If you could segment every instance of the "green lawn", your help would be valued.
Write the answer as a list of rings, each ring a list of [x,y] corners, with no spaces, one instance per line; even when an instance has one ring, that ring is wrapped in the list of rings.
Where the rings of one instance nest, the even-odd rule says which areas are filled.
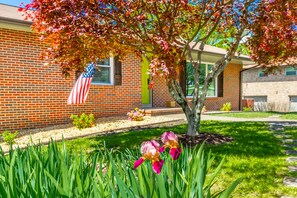
[[[243,177],[244,181],[239,187],[236,193],[235,197],[281,197],[281,195],[288,195],[296,197],[297,193],[296,189],[283,186],[283,179],[286,175],[290,175],[287,169],[287,165],[285,161],[286,157],[283,153],[283,148],[279,140],[272,135],[267,129],[267,125],[265,123],[253,122],[247,122],[243,123],[225,123],[209,125],[206,127],[207,131],[215,129],[216,132],[231,136],[236,140],[231,144],[227,144],[219,146],[212,146],[211,148],[214,153],[221,156],[225,155],[227,161],[223,168],[220,179],[227,183],[237,177]]]
[[[280,141],[276,138],[268,131],[268,127],[265,123],[253,122],[244,122],[239,123],[231,122],[221,122],[209,121],[207,122],[202,122],[202,131],[207,132],[214,132],[233,137],[234,141],[232,143],[216,146],[206,146],[206,149],[211,150],[217,157],[218,161],[225,155],[225,163],[222,171],[219,177],[219,181],[215,188],[218,190],[223,188],[228,184],[240,177],[244,179],[235,192],[233,197],[279,197],[283,195],[292,196],[297,196],[297,190],[283,186],[283,180],[284,176],[289,175],[285,161],[286,157],[283,153],[283,149]],[[102,144],[105,142],[106,147],[122,151],[127,148],[134,149],[138,149],[142,141],[149,140],[153,138],[157,138],[165,131],[173,131],[177,133],[184,133],[186,130],[186,125],[175,126],[177,127],[150,129],[138,131],[132,131],[124,133],[106,136],[101,136],[89,138],[82,138],[65,142],[67,147],[75,151],[82,149],[83,151],[94,152],[99,148],[103,148]]]
[[[297,120],[297,112],[289,112],[287,113],[280,113],[280,118],[284,119],[293,120]]]
[[[297,139],[297,127],[295,126],[291,127],[285,127],[285,133],[292,136],[292,139]]]
[[[241,118],[267,118],[271,116],[276,115],[276,113],[270,112],[237,112],[233,113],[231,112],[229,113],[221,113],[213,114],[209,114],[207,115],[218,116],[228,117]]]
[[[279,118],[284,119],[293,120],[297,120],[297,112],[290,112],[286,113],[276,112],[237,112],[235,113],[231,112],[229,113],[223,113],[213,114],[209,114],[207,115],[218,116],[228,117],[241,118],[267,118],[271,116],[279,116]]]
[[[138,131],[133,131],[111,135],[98,136],[89,138],[81,138],[68,141],[65,141],[67,148],[77,151],[81,149],[88,152],[93,152],[97,149],[102,149],[104,148],[103,144],[105,143],[107,148],[119,150],[125,150],[126,148],[131,149],[138,149],[140,145],[143,141],[148,140],[159,137],[165,131],[175,131],[178,133],[183,133],[186,129],[186,125],[182,125],[174,127],[168,128],[163,128],[149,129]]]

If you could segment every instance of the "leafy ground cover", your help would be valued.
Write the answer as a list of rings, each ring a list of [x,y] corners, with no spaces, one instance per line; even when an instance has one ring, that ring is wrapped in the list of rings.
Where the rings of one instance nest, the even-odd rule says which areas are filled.
[[[271,116],[279,116],[279,118],[284,119],[293,120],[297,120],[297,112],[288,112],[284,113],[280,112],[238,112],[234,113],[230,112],[231,113],[223,113],[213,114],[209,114],[207,115],[218,116],[228,117],[241,118],[267,118]]]
[[[83,153],[69,153],[63,142],[61,148],[58,148],[55,142],[51,142],[47,147],[42,149],[42,146],[30,146],[26,149],[22,150],[18,148],[10,151],[7,156],[0,148],[0,197],[16,197],[20,198],[35,197],[97,197],[132,198],[147,197],[158,198],[181,197],[185,198],[198,197],[209,197],[228,198],[232,192],[241,181],[241,178],[231,183],[228,188],[219,191],[213,189],[215,182],[223,182],[217,180],[217,176],[222,166],[222,161],[218,166],[214,166],[214,156],[204,151],[203,146],[192,148],[183,148],[183,155],[173,157],[169,156],[167,151],[160,153],[158,150],[152,151],[158,143],[154,142],[154,146],[144,145],[142,149],[148,149],[142,157],[147,157],[146,162],[134,169],[133,164],[141,156],[139,150],[127,150],[123,152],[114,152],[107,149],[98,152],[92,156],[88,156]],[[147,152],[155,156],[151,160]],[[156,158],[160,159],[156,165]],[[154,173],[152,167],[152,162],[154,165]]]
[[[207,132],[213,132],[232,137],[235,140],[231,143],[218,145],[207,145],[206,149],[212,151],[217,157],[217,164],[225,155],[225,162],[222,170],[219,176],[221,183],[216,184],[215,188],[219,190],[224,188],[236,179],[242,176],[243,180],[234,193],[234,197],[279,197],[283,195],[297,196],[297,192],[292,188],[283,186],[283,178],[287,175],[289,175],[286,162],[286,157],[283,153],[283,148],[280,140],[275,137],[269,132],[267,124],[258,122],[222,122],[208,121],[202,123],[202,131]],[[104,141],[107,148],[122,151],[128,148],[133,150],[138,149],[142,141],[157,138],[165,131],[173,131],[177,133],[184,133],[186,130],[186,125],[180,125],[175,127],[151,129],[136,131],[131,131],[124,133],[106,136],[102,136],[87,138],[82,138],[65,142],[67,147],[73,150],[81,150],[89,152],[96,153],[96,149],[102,147]]]

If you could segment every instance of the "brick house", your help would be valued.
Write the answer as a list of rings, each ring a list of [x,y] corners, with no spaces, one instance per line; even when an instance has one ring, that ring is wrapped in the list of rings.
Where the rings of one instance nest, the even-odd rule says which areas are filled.
[[[251,68],[246,70],[242,72],[242,95],[244,99],[253,99],[255,104],[254,109],[258,111],[279,111],[283,112],[292,111],[297,111],[297,68],[289,65],[284,65],[279,67],[279,71],[274,74],[265,75],[263,68]]]
[[[208,91],[208,95],[205,104],[207,111],[219,110],[225,102],[230,102],[232,106],[232,110],[240,110],[241,101],[240,92],[241,83],[240,77],[240,73],[244,65],[249,65],[253,63],[248,56],[241,55],[240,57],[233,58],[226,68],[210,86]],[[170,94],[167,89],[164,79],[156,78],[158,79],[154,79],[155,85],[154,89],[152,94],[153,96],[152,100],[153,106],[163,106],[167,101],[172,100]],[[226,50],[211,46],[205,46],[205,52],[202,56],[202,67],[205,67],[204,72],[205,74],[209,68],[220,58],[225,55]],[[192,82],[191,77],[193,74],[190,70],[190,65],[187,61],[186,74],[186,79],[185,92],[189,101],[192,98],[191,93],[191,88]]]
[[[95,73],[86,104],[77,105],[67,105],[67,98],[75,82],[75,77],[74,72],[70,78],[66,79],[62,77],[58,66],[44,66],[44,64],[39,58],[39,54],[47,47],[38,40],[37,37],[30,29],[30,22],[24,21],[22,15],[17,12],[17,7],[0,4],[0,123],[0,131],[8,129],[18,129],[42,127],[69,122],[69,118],[71,114],[92,113],[97,117],[117,115],[124,115],[130,110],[136,107],[164,107],[166,101],[172,100],[166,86],[165,81],[160,78],[153,79],[155,83],[154,90],[149,90],[148,87],[149,76],[147,72],[148,63],[137,58],[132,53],[122,59],[121,63],[113,58],[107,59],[99,63],[101,70]],[[239,74],[244,64],[250,64],[249,58],[245,56],[240,56],[232,61],[220,77],[213,82],[209,91],[209,96],[206,102],[206,108],[209,110],[217,110],[221,107],[223,103],[231,102],[234,110],[239,110],[240,86]],[[203,65],[205,73],[216,60],[224,55],[225,51],[216,47],[206,46],[206,52],[203,56]],[[191,97],[191,80],[188,79],[186,89],[189,100]],[[192,75],[187,69],[187,77]]]

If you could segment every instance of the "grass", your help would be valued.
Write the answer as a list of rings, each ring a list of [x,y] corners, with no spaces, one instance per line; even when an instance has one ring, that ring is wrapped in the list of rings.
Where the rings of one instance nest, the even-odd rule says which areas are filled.
[[[92,137],[88,138],[88,137],[76,139],[68,141],[65,141],[67,148],[76,151],[82,150],[88,152],[93,152],[97,149],[102,149],[104,148],[103,144],[105,143],[106,148],[118,150],[133,149],[138,149],[140,144],[144,141],[147,140],[159,138],[161,134],[165,131],[175,131],[178,133],[184,133],[186,130],[186,125],[179,125],[181,126],[163,128],[149,129],[137,131],[133,131],[112,135],[108,135]]]
[[[295,126],[296,127],[292,126],[294,127],[285,127],[285,132],[287,135],[291,135],[292,137],[292,139],[297,139],[297,127]]]
[[[228,123],[210,124],[206,127],[206,131],[213,130],[216,132],[229,136],[231,136],[236,140],[232,143],[219,146],[210,146],[214,154],[221,156],[226,156],[226,162],[221,173],[220,179],[227,183],[231,181],[231,179],[238,177],[243,177],[244,181],[239,187],[236,192],[235,197],[280,197],[283,195],[289,195],[295,197],[297,196],[297,191],[293,188],[285,187],[283,184],[283,178],[290,173],[288,173],[286,161],[285,162],[286,157],[283,153],[283,148],[279,139],[276,138],[269,132],[265,123],[253,122],[247,122],[243,123]]]
[[[219,178],[221,185],[215,185],[216,189],[221,189],[231,182],[242,176],[243,181],[234,193],[234,197],[280,197],[283,195],[297,197],[297,193],[296,189],[283,186],[283,179],[288,173],[286,161],[286,157],[283,153],[283,148],[279,139],[275,138],[268,130],[268,126],[264,123],[256,122],[224,122],[209,121],[202,122],[201,131],[208,132],[213,132],[234,137],[233,143],[213,146],[208,145],[206,149],[211,150],[217,157],[218,161],[225,156],[225,161],[222,172],[220,174]],[[101,148],[104,141],[107,148],[123,151],[127,148],[132,149],[138,149],[141,142],[154,138],[158,138],[165,131],[173,131],[177,133],[184,133],[186,130],[186,124],[174,127],[151,129],[136,131],[132,131],[124,133],[106,136],[101,136],[89,138],[82,138],[70,141],[66,141],[66,145],[73,150],[82,150],[90,152],[96,152],[96,149]]]
[[[267,118],[271,116],[276,115],[276,113],[270,112],[238,112],[234,113],[230,112],[231,113],[222,113],[214,114],[210,114],[208,115],[219,116],[227,117],[242,118]]]
[[[219,116],[227,117],[242,118],[267,118],[271,116],[279,116],[280,119],[295,120],[297,120],[297,112],[285,112],[287,113],[279,112],[239,112],[235,113],[229,112],[231,113],[226,113],[210,114],[208,115]]]
[[[297,112],[289,112],[287,113],[280,113],[280,118],[284,119],[293,120],[297,120]]]

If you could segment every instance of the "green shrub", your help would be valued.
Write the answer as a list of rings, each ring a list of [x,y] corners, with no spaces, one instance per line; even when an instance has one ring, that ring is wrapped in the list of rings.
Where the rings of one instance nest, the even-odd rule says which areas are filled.
[[[74,121],[72,122],[75,127],[79,129],[89,128],[90,127],[94,126],[95,120],[95,118],[93,114],[90,114],[88,115],[84,113],[83,112],[80,116],[76,115],[73,115],[73,114],[69,117]]]
[[[1,134],[3,141],[7,143],[8,144],[13,144],[15,143],[15,139],[18,134],[18,131],[16,131],[13,133],[8,130],[5,131]]]
[[[30,146],[24,150],[19,149],[11,150],[7,156],[0,149],[0,197],[18,197],[22,198],[29,197],[155,197],[169,197],[229,197],[231,193],[240,182],[240,180],[236,180],[226,190],[218,189],[219,191],[212,189],[214,183],[220,182],[217,176],[222,166],[223,162],[215,166],[214,156],[210,153],[206,154],[202,146],[194,149],[184,148],[178,160],[174,161],[167,155],[162,156],[166,163],[164,165],[160,176],[153,173],[150,162],[146,162],[135,170],[133,168],[133,163],[139,155],[139,152],[127,150],[125,152],[115,153],[107,149],[103,151],[99,151],[91,157],[87,157],[81,153],[72,154],[68,152],[64,142],[59,150],[55,142],[51,142],[47,148],[40,146]]]
[[[243,107],[243,112],[252,112],[253,110],[253,108],[249,107]]]
[[[228,102],[224,104],[223,104],[222,108],[219,110],[224,111],[231,111],[231,107],[232,109],[231,104],[232,103]]]

